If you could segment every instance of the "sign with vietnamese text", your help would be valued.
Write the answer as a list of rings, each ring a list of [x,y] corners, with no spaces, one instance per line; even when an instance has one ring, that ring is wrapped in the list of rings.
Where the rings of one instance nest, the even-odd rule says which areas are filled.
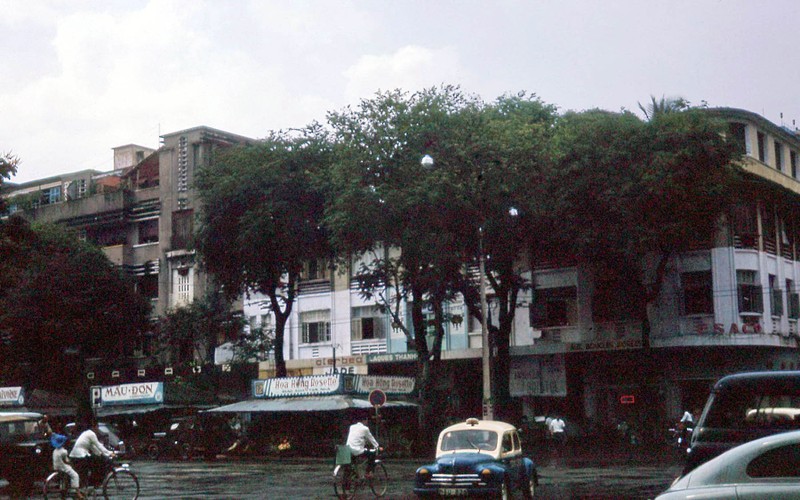
[[[100,388],[100,404],[104,406],[113,405],[148,404],[159,404],[164,402],[164,391],[163,382],[144,382],[109,386],[104,386]]]
[[[24,391],[23,387],[0,387],[0,406],[23,406],[25,402]]]
[[[316,376],[286,377],[253,381],[253,393],[254,397],[286,397],[320,395],[334,394],[340,392],[341,378],[339,375],[318,375]]]
[[[509,388],[511,396],[515,397],[524,396],[552,396],[565,397],[567,393],[564,357],[561,353],[556,355],[535,356],[520,358],[512,358],[510,373]]]
[[[362,375],[356,377],[355,384],[355,392],[360,393],[369,393],[375,390],[379,390],[389,394],[409,394],[413,392],[415,385],[415,379],[411,377],[387,376],[368,376]]]

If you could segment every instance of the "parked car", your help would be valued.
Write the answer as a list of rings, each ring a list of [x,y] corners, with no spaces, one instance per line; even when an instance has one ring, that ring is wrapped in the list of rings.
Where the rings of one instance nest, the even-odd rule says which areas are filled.
[[[776,500],[800,498],[800,431],[794,431],[769,436],[745,443],[723,453],[676,480],[671,487],[655,500],[673,500],[695,498],[712,499],[760,498]]]
[[[693,430],[684,470],[684,474],[714,457],[742,443],[773,434],[800,429],[800,371],[777,371],[775,372],[753,372],[730,375],[722,378],[715,384],[709,397],[704,410]]]
[[[4,479],[9,482],[8,490],[12,497],[24,497],[30,492],[34,482],[45,477],[52,465],[52,448],[39,425],[42,415],[38,413],[20,412],[0,413],[0,478]]]
[[[496,496],[508,499],[514,490],[522,491],[526,498],[533,498],[538,484],[538,475],[534,462],[523,454],[518,431],[512,424],[496,421],[485,421],[472,418],[446,428],[439,435],[436,452],[436,462],[416,469],[414,492],[417,496]]]

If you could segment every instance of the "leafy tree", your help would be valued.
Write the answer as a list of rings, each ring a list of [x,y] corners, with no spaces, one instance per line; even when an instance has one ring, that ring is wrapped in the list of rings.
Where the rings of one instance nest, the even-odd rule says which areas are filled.
[[[21,218],[13,216],[0,224],[0,309],[1,358],[10,362],[3,363],[0,377],[24,381],[38,387],[60,389],[76,382],[75,360],[69,360],[68,352],[79,352],[81,357],[118,357],[130,354],[137,340],[149,327],[149,301],[134,291],[134,285],[122,271],[111,263],[99,249],[79,240],[72,232],[60,226],[45,224],[30,225]]]
[[[724,138],[721,125],[697,108],[683,111],[651,113],[649,121],[643,122],[630,113],[612,113],[595,110],[565,115],[559,122],[556,134],[558,152],[557,167],[547,181],[553,196],[553,208],[560,222],[554,229],[571,255],[593,272],[594,277],[603,276],[618,284],[626,284],[627,291],[615,306],[625,308],[641,320],[644,346],[649,348],[649,330],[648,307],[658,297],[669,262],[675,255],[701,246],[708,248],[722,215],[732,201],[738,177],[732,147]]]
[[[274,132],[260,144],[232,148],[221,152],[212,165],[198,172],[197,185],[204,207],[201,212],[196,244],[205,266],[229,298],[256,292],[266,295],[275,318],[275,345],[284,346],[285,327],[297,295],[304,263],[329,255],[327,235],[321,224],[325,197],[314,187],[313,178],[325,163],[330,151],[327,139],[319,126],[313,125],[293,136],[285,132]],[[276,376],[287,376],[283,348],[275,349]]]
[[[638,104],[639,108],[643,113],[646,119],[650,120],[654,119],[660,115],[685,111],[690,108],[690,103],[685,99],[680,97],[668,98],[663,96],[658,100],[653,96],[651,96],[651,103],[645,106],[640,103]]]
[[[19,158],[11,153],[0,154],[0,189],[6,180],[10,180],[12,176],[16,174],[19,161]],[[4,199],[0,196],[0,213],[4,212],[5,204]]]
[[[214,347],[228,339],[236,339],[242,331],[243,318],[231,311],[230,304],[221,293],[209,292],[207,295],[193,302],[187,306],[174,309],[167,313],[160,325],[160,345],[163,346],[165,361],[177,364],[209,364],[213,362]]]

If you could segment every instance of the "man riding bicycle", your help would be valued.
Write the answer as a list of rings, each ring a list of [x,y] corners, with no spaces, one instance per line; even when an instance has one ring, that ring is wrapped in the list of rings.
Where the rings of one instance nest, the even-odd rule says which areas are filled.
[[[90,428],[81,433],[74,445],[69,455],[81,477],[91,486],[99,487],[103,479],[106,462],[106,460],[114,457],[114,452],[106,448],[100,441],[97,436],[99,429],[97,422],[93,421]]]
[[[374,459],[380,447],[377,441],[372,434],[368,426],[368,418],[365,417],[360,419],[350,426],[347,441],[347,445],[350,449],[353,456],[357,457],[363,455],[366,460],[366,472],[367,478],[371,476],[374,469]],[[367,442],[371,445],[372,449],[366,448]]]

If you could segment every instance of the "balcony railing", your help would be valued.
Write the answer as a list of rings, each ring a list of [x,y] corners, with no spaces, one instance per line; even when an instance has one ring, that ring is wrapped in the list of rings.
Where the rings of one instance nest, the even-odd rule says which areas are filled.
[[[385,339],[371,339],[369,340],[351,341],[351,351],[352,355],[361,355],[368,354],[387,353],[387,343]]]

